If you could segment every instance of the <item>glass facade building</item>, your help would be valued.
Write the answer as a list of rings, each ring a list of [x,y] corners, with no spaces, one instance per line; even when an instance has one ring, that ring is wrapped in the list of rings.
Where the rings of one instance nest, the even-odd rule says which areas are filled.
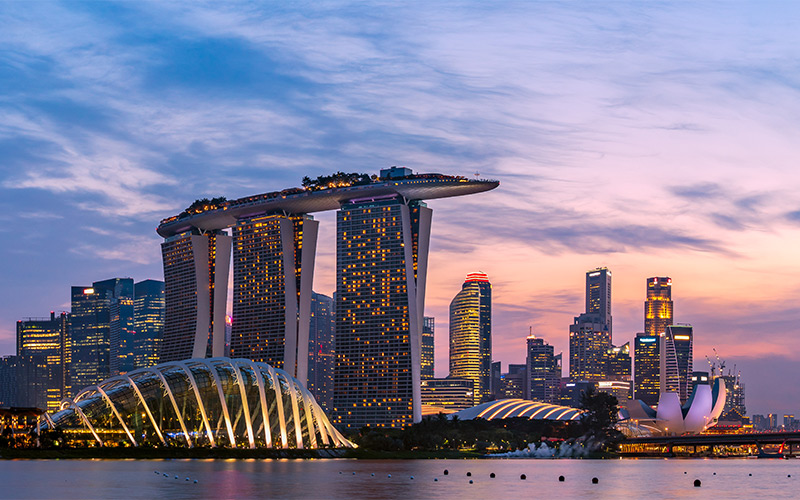
[[[69,323],[69,332],[71,352],[70,361],[70,373],[71,385],[76,389],[94,384],[110,376],[113,368],[117,372],[121,341],[123,334],[121,330],[125,329],[124,337],[129,340],[128,329],[132,331],[133,321],[133,280],[129,278],[114,278],[96,282],[90,287],[72,287],[71,313]]]
[[[663,334],[668,326],[672,325],[673,321],[673,302],[671,299],[671,292],[672,280],[668,277],[653,277],[647,279],[647,299],[645,303],[645,315],[644,333],[651,335],[659,335]]]
[[[392,194],[384,198],[345,203],[337,214],[336,328],[335,333],[336,368],[334,374],[334,419],[337,425],[356,430],[362,426],[403,427],[421,419],[420,381],[421,361],[421,336],[431,215],[432,211],[419,202],[407,202]]]
[[[19,404],[19,406],[33,406],[49,410],[56,409],[63,398],[69,396],[70,384],[69,368],[70,354],[70,346],[68,326],[68,316],[65,312],[58,315],[51,311],[50,318],[28,318],[18,321],[16,327],[16,355],[18,359],[27,360],[37,366],[42,365],[43,369],[30,371],[31,375],[40,375],[41,379],[27,381],[18,385],[17,399],[25,399],[29,404]]]
[[[658,403],[661,390],[661,361],[664,350],[664,341],[662,336],[643,333],[637,333],[634,342],[634,399],[642,400],[645,404],[653,406]]]
[[[450,304],[449,345],[449,371],[451,377],[472,379],[474,383],[475,405],[491,400],[491,371],[492,349],[491,329],[492,309],[491,295],[492,287],[486,274],[477,272],[468,274],[460,292],[454,297]]]
[[[422,334],[421,338],[422,342],[421,353],[421,379],[433,379],[435,375],[435,348],[434,346],[435,318],[425,316],[423,320]]]
[[[327,412],[331,411],[333,407],[333,371],[335,366],[334,335],[335,323],[333,313],[333,298],[313,292],[311,302],[311,315],[308,348],[309,355],[308,368],[308,382],[307,387],[321,407]]]
[[[585,313],[575,318],[569,329],[570,366],[569,375],[572,380],[598,381],[606,379],[608,370],[607,359],[607,353],[612,346],[611,339],[611,333],[600,314],[592,313]]]
[[[561,368],[560,357],[555,356],[553,347],[545,342],[543,338],[538,338],[531,334],[527,338],[527,351],[526,364],[527,386],[525,392],[525,399],[553,404],[557,402],[561,378]]]
[[[612,331],[611,296],[612,275],[608,268],[602,267],[586,272],[585,310],[586,314],[594,314],[599,315],[601,324],[605,325],[610,335]]]
[[[164,333],[165,315],[165,282],[154,280],[144,280],[134,285],[134,339],[133,343],[134,369],[153,366],[159,363],[159,352]]]

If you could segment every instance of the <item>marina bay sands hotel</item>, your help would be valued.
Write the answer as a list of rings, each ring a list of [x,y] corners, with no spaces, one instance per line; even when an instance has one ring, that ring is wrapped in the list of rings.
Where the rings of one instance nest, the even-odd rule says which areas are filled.
[[[307,379],[308,346],[313,275],[319,222],[308,214],[337,209],[335,319],[334,424],[354,430],[365,425],[399,427],[421,420],[420,391],[421,337],[432,213],[423,200],[472,194],[494,189],[499,182],[433,174],[413,174],[410,169],[394,167],[380,171],[380,176],[342,173],[303,182],[305,186],[233,200],[217,200],[193,205],[181,214],[163,220],[156,231],[164,238],[162,249],[165,283],[166,321],[161,353],[161,362],[220,356],[252,359],[283,369],[304,383]],[[233,260],[233,303],[230,348],[225,347],[225,319],[231,256]]]

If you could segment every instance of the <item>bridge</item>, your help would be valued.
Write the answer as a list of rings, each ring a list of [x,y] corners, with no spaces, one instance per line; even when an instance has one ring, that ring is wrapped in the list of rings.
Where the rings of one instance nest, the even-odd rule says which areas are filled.
[[[713,434],[702,434],[650,437],[629,438],[620,445],[620,451],[622,455],[633,456],[754,456],[775,458],[788,457],[793,457],[800,453],[800,432],[769,432],[765,433]]]

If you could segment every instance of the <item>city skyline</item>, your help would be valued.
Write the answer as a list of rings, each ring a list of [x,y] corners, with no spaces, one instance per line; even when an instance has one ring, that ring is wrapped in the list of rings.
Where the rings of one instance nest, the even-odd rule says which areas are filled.
[[[464,274],[478,269],[493,277],[493,357],[506,363],[523,363],[522,346],[530,325],[559,352],[569,352],[566,326],[582,308],[584,271],[603,265],[614,271],[614,345],[622,345],[642,329],[643,281],[650,276],[669,276],[674,282],[675,321],[694,325],[696,371],[713,347],[744,373],[751,413],[796,413],[800,389],[778,387],[773,380],[797,378],[800,347],[792,328],[800,316],[795,245],[800,241],[800,174],[794,171],[794,124],[800,114],[794,57],[798,6],[779,4],[770,7],[669,4],[575,6],[554,4],[520,4],[501,9],[474,4],[406,7],[249,7],[246,13],[224,6],[35,3],[6,5],[2,13],[0,72],[8,83],[0,107],[7,119],[0,129],[0,152],[6,160],[0,181],[3,227],[0,353],[13,354],[16,320],[69,310],[69,286],[118,276],[162,280],[157,222],[202,196],[240,196],[300,185],[301,178],[340,170],[371,172],[397,163],[419,171],[455,174],[470,172],[501,180],[501,188],[478,199],[430,203],[434,214],[425,315],[436,317],[436,376],[444,376],[447,364],[447,307]],[[334,251],[319,253],[313,290],[328,295],[335,289]],[[321,214],[319,241],[333,242],[336,221]]]

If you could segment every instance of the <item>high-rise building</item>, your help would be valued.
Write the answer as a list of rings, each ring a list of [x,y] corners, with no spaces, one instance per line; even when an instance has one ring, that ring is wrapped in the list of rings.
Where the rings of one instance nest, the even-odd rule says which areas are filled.
[[[611,341],[611,334],[601,315],[594,313],[584,313],[574,319],[574,323],[569,327],[570,364],[569,373],[571,380],[597,381],[606,379],[607,369],[607,353],[612,346]]]
[[[128,312],[116,306],[121,301],[133,301],[133,280],[129,278],[114,278],[96,282],[90,287],[72,287],[71,291],[72,299],[69,332],[71,347],[70,376],[73,392],[95,384],[109,377],[112,373],[111,355],[112,337],[112,306],[115,306],[115,324],[119,329],[128,324],[129,319],[122,315]],[[115,352],[119,352],[119,338],[115,337]]]
[[[449,346],[449,364],[450,376],[456,378],[467,378],[474,381],[475,405],[491,400],[490,384],[491,386],[491,292],[492,288],[487,275],[483,273],[469,273],[460,291],[450,303]]]
[[[134,293],[134,284],[132,279],[127,279],[114,286],[124,287],[124,292],[115,295],[110,304],[109,315],[109,365],[111,375],[123,374],[133,370],[135,366],[135,349],[134,344],[135,340]]]
[[[613,346],[608,350],[607,357],[607,376],[608,380],[623,381],[631,381],[631,367],[632,365],[630,351],[630,342],[627,342],[621,346]]]
[[[423,319],[421,353],[421,380],[434,378],[435,371],[434,370],[435,363],[434,356],[434,336],[435,322],[434,318],[425,316]]]
[[[0,356],[0,408],[6,408],[14,406],[19,406],[16,401],[17,397],[17,391],[18,387],[16,379],[16,356]]]
[[[711,385],[710,377],[708,372],[698,371],[693,371],[691,374],[691,384],[689,392],[690,396],[693,393],[697,385]]]
[[[308,347],[309,356],[308,367],[308,380],[307,387],[320,405],[327,412],[333,409],[333,373],[335,365],[334,340],[334,331],[335,323],[333,313],[333,298],[314,292],[311,297],[309,338]]]
[[[653,277],[647,279],[647,299],[644,306],[645,326],[644,333],[651,335],[659,335],[663,334],[668,326],[672,325],[673,319],[673,302],[671,299],[671,290],[672,280],[668,277]]]
[[[610,336],[612,331],[611,298],[611,289],[612,279],[611,272],[605,267],[601,267],[586,272],[586,283],[585,312],[588,314],[596,314],[600,316],[600,323],[606,326]]]
[[[308,349],[313,276],[317,234],[319,222],[307,215],[290,215],[277,214],[256,216],[239,220],[233,227],[233,298],[231,344],[232,356],[266,363],[286,371],[300,380],[307,380]]]
[[[69,346],[68,317],[65,312],[57,316],[52,311],[49,318],[27,318],[17,322],[16,355],[18,359],[31,359],[35,356],[43,357],[45,369],[31,372],[34,375],[43,375],[43,380],[28,380],[26,384],[20,386],[19,391],[31,394],[26,399],[45,402],[42,407],[50,411],[58,410],[61,400],[69,395],[70,384],[69,379]],[[36,393],[42,390],[42,394]]]
[[[501,361],[493,361],[491,365],[491,376],[490,383],[491,387],[490,392],[491,392],[492,400],[502,399],[502,394],[501,387],[502,389],[501,380],[502,378]]]
[[[527,349],[526,368],[527,382],[525,390],[525,399],[553,404],[557,403],[561,376],[561,370],[560,357],[555,357],[553,346],[548,344],[542,339],[530,334],[527,338]]]
[[[160,362],[159,357],[160,346],[163,339],[165,318],[165,284],[161,281],[149,279],[134,284],[134,339],[133,343],[134,363],[134,368],[140,368],[154,366]]]
[[[167,236],[162,244],[162,250],[165,284],[165,321],[163,341],[160,347],[159,357],[161,362],[225,355],[225,320],[231,247],[231,237],[221,230],[202,231],[198,228]]]
[[[432,211],[421,202],[407,202],[401,197],[390,195],[345,203],[337,214],[337,285],[335,309],[336,321],[335,339],[336,367],[334,374],[334,421],[343,428],[356,429],[364,426],[403,427],[421,420],[421,336]]]
[[[664,380],[662,392],[678,392],[682,404],[686,402],[691,394],[693,361],[693,329],[691,325],[671,325],[666,327],[664,338],[665,344],[665,359],[662,365],[662,369]]]
[[[637,333],[634,342],[634,399],[638,399],[649,405],[653,406],[658,403],[661,390],[661,359],[663,359],[664,341],[662,336],[643,333]]]
[[[526,364],[508,364],[509,372],[503,375],[501,380],[502,388],[502,398],[509,399],[523,399],[527,389],[527,369]]]

